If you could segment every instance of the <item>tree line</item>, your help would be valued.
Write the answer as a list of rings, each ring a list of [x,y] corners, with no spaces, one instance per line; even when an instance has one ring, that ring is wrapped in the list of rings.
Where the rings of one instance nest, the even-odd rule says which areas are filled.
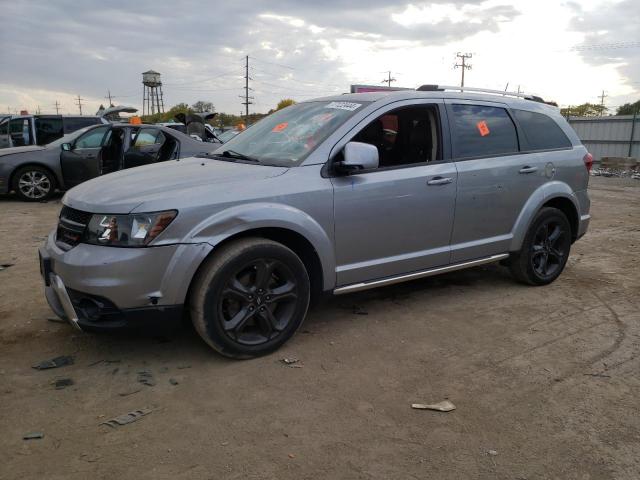
[[[142,117],[143,122],[148,123],[158,123],[175,121],[175,116],[182,113],[185,114],[215,112],[215,105],[211,102],[200,100],[190,106],[186,103],[180,103],[171,107],[170,109],[163,113],[158,113]],[[220,112],[212,119],[207,122],[216,127],[235,126],[239,124],[252,124],[271,113],[296,103],[293,99],[282,99],[277,105],[275,109],[271,109],[266,113],[251,113],[248,117]]]

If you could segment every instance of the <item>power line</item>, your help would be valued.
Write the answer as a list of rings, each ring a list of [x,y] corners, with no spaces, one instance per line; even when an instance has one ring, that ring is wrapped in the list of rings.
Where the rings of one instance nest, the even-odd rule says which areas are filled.
[[[461,59],[461,64],[456,63],[453,68],[461,68],[461,87],[464,87],[464,82],[465,70],[469,69],[469,70],[473,67],[467,64],[465,60],[473,58],[471,53],[460,54],[460,52],[456,52],[456,57]]]
[[[635,48],[640,47],[640,41],[624,41],[620,42],[616,42],[595,44],[576,45],[570,48],[570,50],[575,51],[601,50],[614,49]]]
[[[391,77],[391,71],[386,72],[388,73],[387,79],[385,79],[380,83],[387,83],[390,88],[391,86],[391,82],[397,81],[396,80],[396,79]]]
[[[261,63],[272,65],[291,70],[295,70],[295,68],[291,66],[263,60],[259,59],[255,57],[251,56],[250,58],[255,61],[257,61]]]

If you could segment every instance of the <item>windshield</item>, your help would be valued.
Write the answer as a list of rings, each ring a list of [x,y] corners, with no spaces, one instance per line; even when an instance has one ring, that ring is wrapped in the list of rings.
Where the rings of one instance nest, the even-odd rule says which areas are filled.
[[[299,164],[334,131],[356,112],[362,109],[367,102],[323,101],[325,102],[307,102],[293,105],[268,116],[238,135],[232,138],[214,153],[221,154],[228,150],[240,155],[246,156],[265,164],[283,166],[295,166]]]
[[[90,129],[94,127],[92,126],[86,127],[65,135],[62,137],[46,145],[47,147],[51,147],[53,148],[58,147],[64,143],[70,143],[76,138]]]
[[[228,130],[228,131],[218,134],[217,136],[220,141],[224,143],[227,142],[238,134],[241,133],[237,130]]]

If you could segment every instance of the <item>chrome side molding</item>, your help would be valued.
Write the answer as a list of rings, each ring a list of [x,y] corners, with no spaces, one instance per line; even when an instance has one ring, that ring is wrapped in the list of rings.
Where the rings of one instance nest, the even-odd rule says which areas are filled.
[[[377,287],[385,286],[444,273],[495,262],[505,259],[509,257],[509,253],[504,253],[478,259],[450,265],[391,277],[348,285],[334,289],[333,293],[336,295],[351,293]]]

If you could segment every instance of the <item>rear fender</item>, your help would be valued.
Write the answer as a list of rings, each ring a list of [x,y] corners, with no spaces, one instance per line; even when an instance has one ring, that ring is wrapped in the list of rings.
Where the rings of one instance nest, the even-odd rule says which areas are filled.
[[[571,189],[566,183],[558,181],[552,181],[541,186],[531,195],[520,213],[514,225],[512,232],[513,237],[510,247],[510,251],[514,252],[520,250],[527,231],[536,214],[546,203],[555,198],[567,198],[573,205],[577,213],[580,212],[578,201],[575,195]]]

